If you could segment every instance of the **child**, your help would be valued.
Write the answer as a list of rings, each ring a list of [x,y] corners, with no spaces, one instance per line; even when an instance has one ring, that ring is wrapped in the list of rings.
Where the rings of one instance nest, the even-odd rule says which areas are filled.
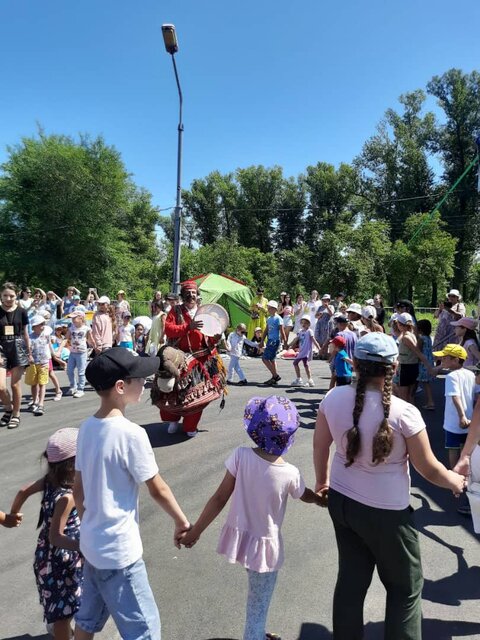
[[[149,355],[146,350],[146,346],[147,340],[145,334],[145,329],[143,324],[139,323],[135,324],[134,345],[134,351],[141,357],[145,357]]]
[[[254,397],[246,405],[244,416],[244,428],[257,447],[238,447],[225,462],[227,471],[219,487],[207,504],[199,518],[182,540],[183,545],[190,547],[197,542],[203,532],[218,515],[233,494],[232,502],[226,523],[223,527],[217,549],[231,563],[237,562],[247,569],[249,585],[244,640],[266,640],[265,628],[268,610],[277,577],[277,573],[283,563],[284,557],[281,528],[285,513],[288,496],[310,503],[324,506],[323,499],[305,486],[302,476],[296,467],[284,461],[283,456],[294,443],[294,435],[300,423],[300,417],[294,404],[287,398],[273,395],[266,398]]]
[[[160,640],[160,619],[142,557],[143,551],[139,528],[138,500],[140,484],[145,483],[152,497],[175,522],[175,543],[179,547],[179,540],[190,525],[177,503],[169,487],[159,474],[154,454],[145,430],[125,417],[127,405],[140,403],[146,378],[159,370],[160,362],[158,357],[140,358],[127,349],[113,348],[103,352],[90,362],[86,371],[86,378],[100,397],[100,406],[96,414],[83,422],[80,428],[77,450],[74,495],[81,519],[81,534],[80,547],[85,559],[84,584],[81,607],[76,616],[75,640],[89,640],[103,628],[111,614],[122,638],[147,638],[151,640]]]
[[[263,362],[271,374],[271,378],[264,383],[266,385],[276,385],[281,378],[278,373],[275,361],[278,349],[280,345],[280,340],[285,344],[285,335],[282,318],[277,314],[278,304],[275,300],[270,300],[267,305],[268,317],[266,321],[266,327],[262,336],[262,343],[267,336],[267,342],[262,357]]]
[[[445,377],[445,399],[444,422],[443,427],[445,431],[445,447],[448,451],[450,468],[455,467],[460,457],[460,452],[467,438],[467,432],[473,413],[473,405],[475,389],[475,374],[463,366],[467,356],[467,352],[462,346],[455,344],[447,344],[442,351],[433,352],[433,356],[441,359],[441,369],[447,369],[451,372]],[[457,510],[463,514],[470,514],[468,505],[460,505]]]
[[[230,355],[230,360],[228,370],[227,379],[229,383],[232,383],[234,378],[234,372],[236,371],[239,377],[239,386],[247,385],[247,379],[240,365],[239,360],[242,355],[244,343],[253,348],[257,348],[258,344],[246,338],[247,328],[245,324],[241,323],[237,325],[235,332],[230,333],[226,342],[226,348]]]
[[[246,342],[245,350],[246,354],[250,357],[257,357],[261,354],[262,350],[263,341],[262,340],[262,336],[263,332],[261,327],[256,327],[252,339],[254,346],[250,346]]]
[[[467,352],[467,356],[464,367],[474,367],[480,362],[480,356],[479,345],[476,330],[477,322],[474,318],[464,317],[456,321],[449,324],[455,328],[455,334],[459,340],[460,345],[464,347]]]
[[[104,350],[112,347],[113,342],[114,324],[114,314],[110,306],[110,299],[106,296],[101,296],[97,302],[97,311],[94,315],[92,322],[92,331],[91,335],[94,343],[94,349],[96,354],[100,353]]]
[[[352,381],[352,376],[353,372],[352,361],[348,356],[346,349],[346,340],[344,336],[338,335],[331,341],[332,349],[332,353],[335,372],[335,376],[336,386],[341,386],[350,385]]]
[[[67,331],[66,337],[70,344],[70,353],[67,365],[67,373],[70,385],[69,394],[76,398],[80,398],[84,396],[85,380],[85,371],[87,363],[87,358],[88,346],[94,346],[90,336],[91,328],[85,324],[85,314],[81,311],[75,311],[70,316],[73,321]],[[78,386],[75,377],[75,369],[77,369],[78,379]]]
[[[35,416],[40,416],[44,414],[44,405],[45,393],[49,378],[49,364],[52,354],[52,349],[49,335],[46,335],[45,328],[45,318],[37,313],[31,320],[32,331],[30,335],[30,340],[33,362],[27,369],[25,377],[25,383],[31,386],[31,401],[28,406]]]
[[[302,380],[299,366],[300,362],[303,362],[307,379],[306,385],[310,387],[314,387],[314,382],[312,378],[309,363],[313,358],[313,345],[320,351],[320,346],[314,336],[313,330],[310,327],[311,319],[308,313],[301,318],[300,324],[301,328],[296,338],[292,343],[291,348],[299,346],[299,350],[293,362],[296,375],[296,379],[292,382],[292,386],[303,386],[303,380]]]
[[[135,331],[134,327],[130,321],[132,317],[130,311],[125,311],[122,313],[121,320],[122,324],[118,327],[116,337],[117,346],[128,349],[133,350],[133,343]]]
[[[35,552],[34,569],[41,604],[44,610],[44,619],[56,640],[68,640],[71,636],[70,621],[79,608],[83,578],[83,559],[79,550],[79,530],[80,524],[72,493],[75,470],[75,458],[78,429],[64,428],[57,431],[49,438],[44,456],[48,462],[48,472],[44,477],[26,486],[19,491],[12,504],[11,513],[19,515],[20,508],[29,497],[39,492],[43,493],[38,527],[41,527]]]
[[[418,346],[432,367],[434,367],[434,361],[432,351],[432,341],[430,336],[432,328],[431,322],[427,319],[422,319],[417,321],[417,327],[420,343]],[[425,393],[426,403],[423,408],[429,410],[435,410],[435,406],[432,393],[431,382],[433,381],[434,377],[429,374],[424,363],[420,361],[419,368],[419,374],[417,380],[421,385]]]

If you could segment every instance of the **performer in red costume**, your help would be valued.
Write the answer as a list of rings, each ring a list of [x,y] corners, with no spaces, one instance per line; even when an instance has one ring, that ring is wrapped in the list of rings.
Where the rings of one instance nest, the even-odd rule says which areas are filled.
[[[199,362],[203,364],[212,359],[217,357],[216,345],[221,336],[207,337],[202,334],[200,330],[204,324],[200,321],[196,321],[195,317],[197,310],[198,287],[195,281],[187,281],[182,285],[181,292],[183,304],[173,306],[167,316],[165,324],[165,332],[169,345],[191,355]],[[183,414],[183,431],[191,438],[198,434],[197,428],[206,405],[202,405],[197,412],[188,412],[188,405]],[[169,422],[168,433],[175,433],[180,427],[178,410],[174,412],[170,411],[165,406],[160,406],[161,420]]]

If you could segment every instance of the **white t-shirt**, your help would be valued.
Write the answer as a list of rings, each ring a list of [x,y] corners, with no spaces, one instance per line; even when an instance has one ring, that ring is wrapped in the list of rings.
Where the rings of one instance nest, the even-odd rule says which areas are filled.
[[[367,390],[359,423],[361,447],[351,467],[345,467],[346,460],[346,433],[353,425],[353,412],[356,388],[352,385],[336,387],[327,393],[320,405],[319,410],[325,417],[336,448],[331,467],[330,488],[365,505],[381,509],[400,510],[407,508],[409,503],[410,480],[406,440],[422,431],[426,427],[418,408],[392,395],[388,422],[393,430],[393,449],[384,463],[372,464],[372,445],[373,439],[383,418],[382,393],[375,390]]]
[[[91,329],[88,325],[84,325],[77,327],[72,323],[69,328],[70,340],[70,351],[73,353],[84,353],[88,350],[87,337]]]
[[[458,413],[453,403],[452,396],[460,396],[461,404],[468,419],[472,419],[473,410],[475,387],[475,376],[473,371],[463,368],[450,372],[445,379],[445,402],[444,421],[443,428],[447,431],[458,434],[467,434],[466,429],[460,428]]]
[[[307,307],[306,311],[310,316],[310,329],[314,330],[317,321],[316,314],[320,306],[322,306],[322,302],[319,300],[314,301],[310,299],[307,303]]]
[[[89,417],[80,427],[77,445],[76,468],[82,475],[85,510],[81,524],[80,549],[90,564],[99,569],[121,569],[137,561],[142,556],[143,550],[139,529],[138,506],[139,485],[154,477],[158,470],[153,451],[144,428],[120,416],[104,419]]]

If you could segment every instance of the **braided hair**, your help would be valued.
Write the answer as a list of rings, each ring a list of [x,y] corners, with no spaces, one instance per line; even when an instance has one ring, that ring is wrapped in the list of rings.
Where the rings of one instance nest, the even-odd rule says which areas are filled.
[[[390,455],[393,445],[393,431],[388,421],[392,394],[393,366],[389,364],[364,360],[356,360],[356,365],[358,376],[353,414],[353,427],[346,432],[347,445],[346,450],[347,461],[344,466],[348,467],[352,465],[361,448],[360,432],[358,427],[364,404],[367,384],[371,377],[384,377],[382,396],[382,401],[384,416],[373,439],[372,446],[372,463],[376,465],[384,461]]]

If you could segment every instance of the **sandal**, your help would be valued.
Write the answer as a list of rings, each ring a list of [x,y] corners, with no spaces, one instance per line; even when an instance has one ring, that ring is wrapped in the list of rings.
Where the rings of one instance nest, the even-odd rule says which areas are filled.
[[[9,429],[14,429],[19,427],[20,425],[20,416],[12,416],[9,421],[7,427]]]
[[[8,425],[12,416],[13,412],[14,411],[5,411],[4,414],[0,420],[0,427],[4,427]]]
[[[266,640],[281,640],[281,638],[278,634],[272,633],[266,633],[266,637],[265,635]]]

